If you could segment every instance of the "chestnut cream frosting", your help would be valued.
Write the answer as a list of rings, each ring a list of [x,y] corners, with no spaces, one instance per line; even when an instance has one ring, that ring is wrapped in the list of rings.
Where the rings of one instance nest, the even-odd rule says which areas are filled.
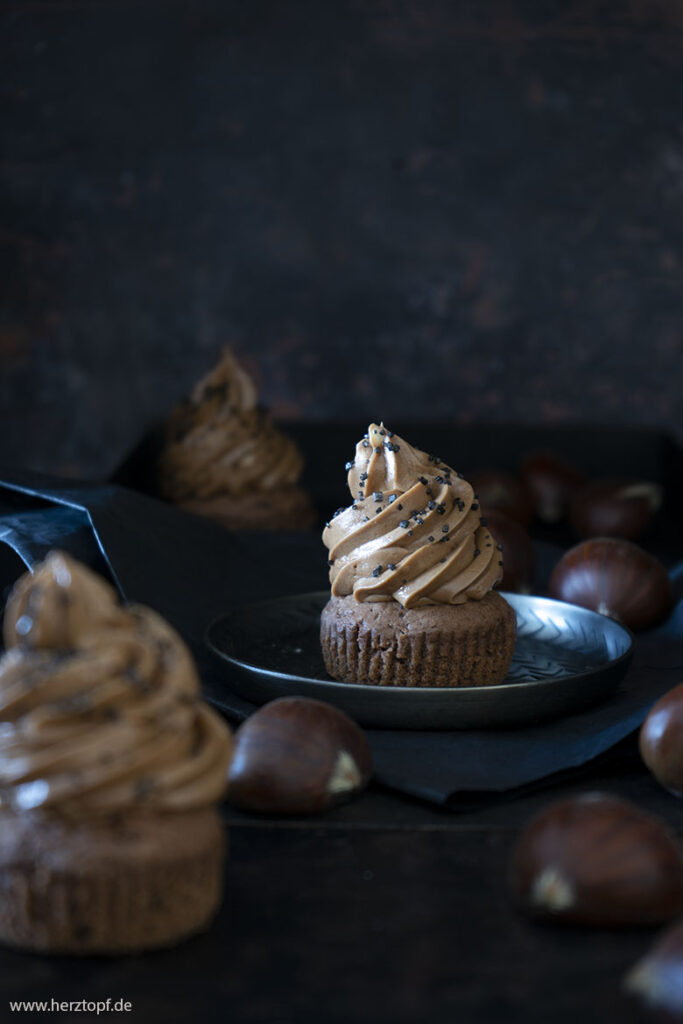
[[[137,808],[161,812],[187,811],[212,804],[223,796],[232,749],[231,731],[200,698],[198,677],[189,651],[174,630],[159,615],[142,606],[121,606],[108,583],[63,553],[52,552],[41,566],[18,581],[8,601],[4,622],[6,652],[0,660],[0,804],[17,809],[51,809],[73,819]]]
[[[482,599],[503,576],[501,549],[488,530],[472,487],[442,460],[417,449],[381,425],[372,424],[357,446],[354,460],[347,464],[349,488],[353,499],[352,505],[337,512],[323,531],[323,540],[329,551],[330,577],[333,597],[353,595],[357,601],[396,601],[406,608],[431,604],[458,604]]]
[[[256,389],[252,379],[227,349],[217,366],[196,385],[189,399],[174,411],[168,421],[166,443],[159,465],[159,483],[164,496],[173,501],[210,499],[220,495],[240,496],[248,493],[261,492],[296,483],[302,473],[303,459],[295,443],[279,432],[266,412],[258,407]]]

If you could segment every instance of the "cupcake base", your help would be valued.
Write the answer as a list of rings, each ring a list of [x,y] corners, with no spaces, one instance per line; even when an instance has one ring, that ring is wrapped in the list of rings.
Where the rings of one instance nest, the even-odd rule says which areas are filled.
[[[208,499],[185,500],[179,503],[185,510],[209,518],[230,530],[294,531],[311,529],[316,524],[316,514],[309,496],[302,488],[294,486],[279,488],[271,494],[267,492],[237,496],[224,495]]]
[[[470,601],[460,605],[427,605],[405,610],[398,602],[359,602],[352,596],[331,598],[323,610],[321,618],[321,643],[326,669],[334,679],[345,682],[386,686],[428,686],[445,687],[497,685],[505,679],[514,648],[516,633],[516,617],[514,611],[499,594],[491,592],[479,601]]]
[[[97,823],[70,823],[57,818],[5,811],[0,814],[0,941],[19,948],[46,953],[89,954],[121,954],[166,947],[205,929],[220,906],[225,838],[220,820],[214,808],[178,814],[126,816]]]

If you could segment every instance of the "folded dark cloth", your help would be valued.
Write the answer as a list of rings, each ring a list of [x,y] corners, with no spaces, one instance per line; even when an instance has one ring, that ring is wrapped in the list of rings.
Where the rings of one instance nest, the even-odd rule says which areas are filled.
[[[112,578],[124,599],[150,605],[167,618],[185,638],[198,660],[206,695],[236,721],[248,715],[255,707],[230,692],[229,668],[209,654],[203,639],[207,624],[227,609],[278,596],[326,588],[327,564],[318,537],[298,534],[230,534],[220,527],[138,493],[111,484],[69,483],[28,473],[15,473],[0,482],[0,537],[30,567],[51,548],[60,547]],[[499,793],[532,784],[589,763],[638,729],[653,701],[683,679],[683,601],[679,601],[664,626],[636,637],[633,660],[619,693],[596,707],[546,724],[506,730],[428,731],[368,730],[378,781],[397,790],[444,805],[457,806],[459,800],[475,794]]]

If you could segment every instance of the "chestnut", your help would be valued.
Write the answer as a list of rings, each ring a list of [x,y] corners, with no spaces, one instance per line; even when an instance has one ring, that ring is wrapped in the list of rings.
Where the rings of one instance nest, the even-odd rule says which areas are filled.
[[[524,527],[528,526],[531,520],[533,512],[531,499],[523,485],[510,473],[487,470],[468,474],[468,479],[476,494],[482,509],[486,515],[493,511],[501,511]]]
[[[652,707],[640,730],[639,737],[639,747],[642,759],[660,784],[677,796],[683,796],[683,684],[680,684],[661,697]]]
[[[515,900],[524,911],[537,918],[597,926],[650,925],[670,920],[683,910],[683,858],[675,840],[661,823],[629,802],[601,793],[591,793],[558,802],[545,809],[528,824],[517,843],[511,862],[510,883]]]
[[[653,556],[629,541],[615,538],[598,538],[580,543],[566,552],[554,568],[549,581],[549,593],[552,597],[591,609],[613,618],[636,631],[653,625],[664,617],[671,605],[671,588],[669,578],[663,565]]]
[[[534,579],[535,563],[535,553],[528,533],[520,524],[501,511],[494,510],[486,513],[486,523],[495,540],[502,546],[503,580],[497,585],[500,589],[522,593],[530,593]]]
[[[283,697],[266,704],[247,719],[236,731],[234,753],[228,775],[227,799],[238,807],[263,813],[302,814],[321,811],[365,786],[372,772],[370,748],[364,733],[356,723],[341,711],[319,700],[300,697]]]
[[[626,991],[638,996],[648,1005],[657,1008],[679,1020],[683,1013],[683,921],[671,926],[657,941],[648,953],[629,972],[624,980],[623,986]]]
[[[606,479],[589,483],[573,495],[570,505],[570,523],[577,534],[582,537],[609,536],[635,540],[645,529],[662,502],[662,489],[656,484],[644,481],[632,481],[620,479]]]
[[[520,466],[520,477],[527,490],[531,495],[536,514],[543,522],[551,524],[557,523],[564,519],[567,513],[570,500],[577,489],[581,488],[585,482],[585,477],[580,471],[551,452],[538,452],[527,456]]]

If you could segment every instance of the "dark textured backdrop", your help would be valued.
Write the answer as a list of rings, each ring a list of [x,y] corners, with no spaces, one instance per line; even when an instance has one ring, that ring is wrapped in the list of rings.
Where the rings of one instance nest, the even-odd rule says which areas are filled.
[[[2,87],[0,460],[67,472],[106,473],[142,431],[213,361],[222,343],[230,339],[257,371],[265,398],[283,417],[441,417],[458,420],[643,422],[683,429],[681,326],[683,322],[683,8],[680,3],[593,3],[355,0],[345,2],[28,0],[0,4],[0,79]]]

